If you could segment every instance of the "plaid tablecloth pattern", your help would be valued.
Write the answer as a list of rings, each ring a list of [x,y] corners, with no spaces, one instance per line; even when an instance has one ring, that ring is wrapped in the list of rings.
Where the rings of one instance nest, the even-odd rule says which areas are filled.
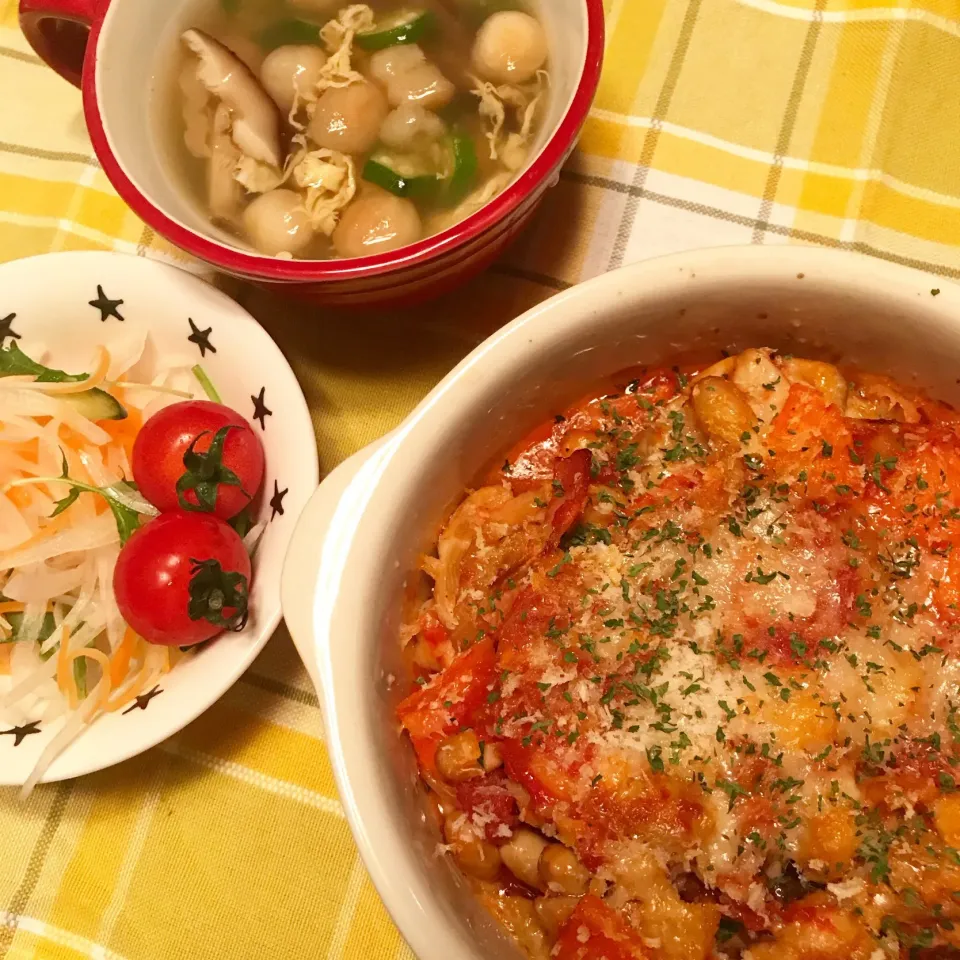
[[[496,327],[557,290],[630,261],[695,247],[752,243],[808,243],[853,250],[953,278],[960,272],[960,0],[607,0],[609,40],[601,88],[578,150],[528,233],[485,278],[425,309],[351,317],[283,302],[240,284],[224,285],[267,326],[295,367],[314,413],[323,472],[394,425],[455,362]],[[41,788],[26,805],[0,790],[0,959],[219,960],[308,957],[389,960],[411,957],[370,885],[347,829],[327,761],[316,698],[283,630],[246,676],[224,699],[175,739],[139,758],[84,780]],[[18,31],[15,0],[0,1],[0,260],[83,247],[161,257],[197,269],[134,217],[110,189],[86,138],[78,94],[36,60]]]

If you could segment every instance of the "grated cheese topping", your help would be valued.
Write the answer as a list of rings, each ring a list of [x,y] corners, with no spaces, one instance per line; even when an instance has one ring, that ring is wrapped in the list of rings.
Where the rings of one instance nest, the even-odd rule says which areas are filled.
[[[606,902],[625,913],[638,896],[622,877],[652,851],[663,882],[690,872],[732,921],[750,917],[750,956],[767,958],[755,931],[781,937],[785,904],[798,895],[844,919],[857,943],[838,954],[866,960],[893,937],[902,947],[960,945],[950,926],[960,915],[960,662],[956,641],[960,615],[960,558],[952,557],[960,532],[960,421],[952,410],[886,379],[750,349],[698,377],[668,370],[645,372],[624,388],[570,408],[510,454],[486,486],[469,497],[471,535],[454,560],[440,550],[444,624],[464,650],[480,637],[495,637],[496,665],[469,721],[448,714],[451,726],[470,725],[504,749],[506,775],[531,797],[520,815],[573,849],[596,876],[614,883]],[[463,535],[461,510],[441,536]],[[505,530],[504,511],[519,513]]]

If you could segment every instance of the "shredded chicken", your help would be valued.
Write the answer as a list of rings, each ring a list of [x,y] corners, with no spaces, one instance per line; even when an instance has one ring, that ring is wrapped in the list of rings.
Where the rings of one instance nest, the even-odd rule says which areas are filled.
[[[349,156],[334,150],[323,148],[310,151],[302,150],[298,155],[292,171],[293,179],[297,186],[306,191],[304,206],[314,226],[328,236],[332,234],[338,222],[340,212],[350,203],[356,192],[356,173],[353,159]]]
[[[374,13],[370,7],[362,4],[356,4],[348,7],[340,12],[337,17],[324,25],[320,31],[320,36],[330,55],[321,72],[321,78],[317,86],[317,95],[329,88],[350,86],[350,84],[364,82],[364,76],[352,68],[353,41],[357,32],[372,28],[375,22]]]
[[[549,74],[542,70],[537,72],[536,82],[522,86],[504,85],[498,86],[471,76],[475,85],[472,91],[480,100],[478,113],[491,123],[485,135],[490,147],[490,160],[500,160],[512,171],[518,170],[526,160],[527,150],[537,111],[544,94],[549,86]],[[508,107],[512,112],[518,129],[503,134],[508,122]]]

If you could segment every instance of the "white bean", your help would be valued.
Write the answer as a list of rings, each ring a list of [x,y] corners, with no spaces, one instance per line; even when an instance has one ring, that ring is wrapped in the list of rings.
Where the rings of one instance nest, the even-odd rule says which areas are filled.
[[[436,66],[430,63],[424,63],[392,79],[387,88],[388,101],[396,107],[405,102],[414,102],[427,109],[439,109],[451,102],[456,92],[456,88],[441,72]]]
[[[407,102],[394,109],[385,119],[380,131],[380,139],[385,145],[397,149],[410,149],[416,140],[438,140],[444,135],[446,128],[442,120],[416,103]]]
[[[343,88],[331,88],[326,90],[319,99],[308,129],[308,135],[319,147],[337,150],[346,154],[361,154],[369,151],[378,139],[380,128],[388,112],[387,102],[379,88],[371,83],[355,83]]]
[[[264,87],[284,113],[290,113],[296,95],[302,103],[312,93],[316,97],[315,91],[327,58],[320,47],[309,45],[290,45],[277,48],[267,56],[261,67],[260,78]]]
[[[579,898],[574,896],[552,896],[538,898],[534,904],[539,921],[551,939],[555,941],[559,935],[560,930],[569,918],[579,902]]]
[[[334,248],[341,257],[363,257],[388,252],[415,242],[422,236],[422,225],[415,205],[409,200],[397,197],[383,191],[369,191],[356,199],[345,209],[332,236]]]
[[[396,46],[374,53],[370,61],[370,74],[386,88],[388,100],[392,106],[399,106],[406,102],[414,102],[427,109],[436,109],[450,103],[457,90],[435,65],[427,61],[423,52],[416,44]]]
[[[575,853],[560,843],[552,843],[543,850],[539,863],[539,873],[547,888],[553,892],[576,896],[582,895],[586,892],[590,877],[590,873],[579,860]]]
[[[244,212],[243,223],[248,239],[259,252],[272,256],[282,253],[295,254],[304,250],[312,240],[314,233],[300,196],[294,190],[276,189],[260,196],[251,203]]]
[[[481,750],[476,733],[472,730],[466,730],[445,738],[440,744],[436,753],[436,765],[442,777],[451,782],[460,782],[481,777],[485,772],[481,764]]]
[[[472,54],[473,67],[483,78],[496,84],[510,83],[514,84],[528,82],[544,64],[548,56],[548,47],[545,33],[539,22],[528,14],[518,11],[503,11],[494,14],[487,19],[477,33]]]
[[[473,876],[486,880],[493,880],[500,871],[501,859],[497,848],[483,839],[475,835],[468,825],[466,815],[457,810],[446,817],[444,823],[444,832],[447,842],[453,849],[453,854],[462,869]]]
[[[537,869],[540,857],[549,842],[540,834],[531,830],[521,828],[514,831],[513,837],[499,850],[504,863],[515,876],[530,887],[542,890],[546,887]]]
[[[370,75],[385,87],[389,85],[390,81],[401,73],[405,73],[426,62],[426,57],[420,47],[414,44],[392,46],[376,52],[371,56],[369,64]]]

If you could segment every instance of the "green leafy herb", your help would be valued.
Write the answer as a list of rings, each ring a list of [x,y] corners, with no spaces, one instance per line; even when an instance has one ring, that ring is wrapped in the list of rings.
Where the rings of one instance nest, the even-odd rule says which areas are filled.
[[[725,780],[718,780],[715,784],[716,787],[728,795],[728,810],[732,810],[739,796],[748,796],[748,791],[737,783]]]
[[[34,376],[37,382],[46,383],[56,383],[77,382],[88,379],[89,374],[68,374],[63,371],[47,367],[34,361],[20,350],[15,341],[11,341],[6,347],[0,347],[0,377],[11,376]]]
[[[62,471],[60,476],[55,478],[31,478],[30,483],[59,481],[67,484],[71,489],[67,496],[55,502],[55,507],[51,517],[58,516],[76,502],[82,492],[94,493],[105,499],[114,517],[120,536],[121,543],[125,543],[139,526],[139,514],[124,501],[138,492],[135,486],[125,481],[121,481],[106,487],[98,487],[78,481],[70,477],[66,456],[62,452]]]

